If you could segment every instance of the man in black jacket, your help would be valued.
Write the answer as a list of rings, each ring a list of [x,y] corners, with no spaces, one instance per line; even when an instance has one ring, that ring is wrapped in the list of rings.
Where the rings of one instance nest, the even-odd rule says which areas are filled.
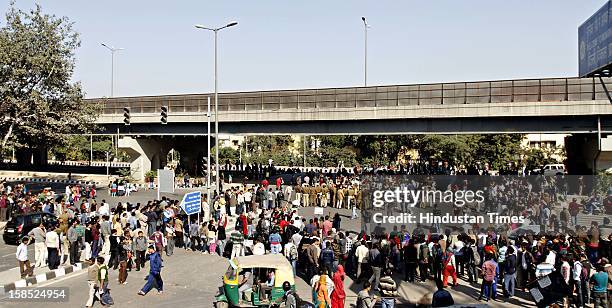
[[[414,282],[416,275],[416,270],[418,258],[418,252],[413,239],[410,239],[408,245],[405,246],[403,255],[404,259],[405,267],[405,276],[404,280],[410,282]]]
[[[110,258],[108,264],[108,268],[113,267],[114,270],[117,270],[119,263],[119,258],[121,254],[123,238],[122,236],[117,236],[117,231],[118,230],[114,229],[111,231],[110,242]]]

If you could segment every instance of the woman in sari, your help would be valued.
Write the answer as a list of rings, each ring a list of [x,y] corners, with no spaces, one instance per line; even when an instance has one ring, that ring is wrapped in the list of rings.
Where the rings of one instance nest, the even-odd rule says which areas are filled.
[[[326,273],[322,273],[324,274],[321,274],[319,279],[315,284],[314,289],[316,292],[316,307],[319,308],[330,308],[331,306],[331,301],[329,295],[327,284],[327,281],[328,277]]]
[[[345,300],[346,296],[344,288],[344,284],[343,282],[345,278],[345,274],[344,269],[342,265],[338,265],[337,270],[332,279],[334,284],[334,290],[331,296],[331,308],[345,308]]]

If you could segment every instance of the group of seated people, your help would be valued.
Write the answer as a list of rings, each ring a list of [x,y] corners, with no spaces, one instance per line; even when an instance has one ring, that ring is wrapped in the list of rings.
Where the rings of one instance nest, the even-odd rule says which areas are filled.
[[[275,283],[275,273],[274,269],[254,268],[256,269],[246,269],[242,271],[239,275],[239,283],[238,281],[239,289],[239,300],[242,301],[244,297],[244,293],[248,290],[251,289],[258,292],[260,301],[268,301],[272,289]]]

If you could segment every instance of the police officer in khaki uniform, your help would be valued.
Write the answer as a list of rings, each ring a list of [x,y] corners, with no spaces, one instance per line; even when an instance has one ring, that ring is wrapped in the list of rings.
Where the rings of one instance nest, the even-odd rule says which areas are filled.
[[[318,183],[315,187],[316,194],[317,200],[316,205],[321,206],[322,206],[322,188]]]
[[[310,205],[309,199],[310,193],[310,187],[307,185],[309,184],[304,184],[304,186],[302,190],[303,198],[303,206],[305,206],[305,207]]]
[[[321,206],[323,207],[327,207],[329,198],[329,190],[326,184],[323,184],[322,188],[321,199]]]
[[[294,188],[295,194],[295,200],[299,201],[298,202],[298,205],[299,207],[302,203],[302,193],[303,189],[302,189],[301,185],[297,184]]]
[[[310,188],[310,196],[309,198],[310,206],[316,206],[317,204],[317,194],[316,189],[314,186]]]

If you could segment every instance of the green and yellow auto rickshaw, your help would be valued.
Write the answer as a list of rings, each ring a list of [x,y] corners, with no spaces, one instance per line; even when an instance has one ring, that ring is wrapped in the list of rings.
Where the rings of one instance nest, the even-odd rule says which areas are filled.
[[[289,282],[293,291],[295,291],[295,283],[292,266],[286,258],[282,255],[270,255],[237,257],[229,261],[230,265],[223,277],[223,286],[220,294],[216,296],[215,306],[218,308],[235,307],[269,307],[281,302],[284,295],[282,286],[285,281]],[[261,287],[261,285],[270,282],[269,278],[273,272],[274,278],[272,285]],[[245,285],[241,293],[239,290],[242,285]],[[249,277],[252,280],[247,282],[245,277]]]

